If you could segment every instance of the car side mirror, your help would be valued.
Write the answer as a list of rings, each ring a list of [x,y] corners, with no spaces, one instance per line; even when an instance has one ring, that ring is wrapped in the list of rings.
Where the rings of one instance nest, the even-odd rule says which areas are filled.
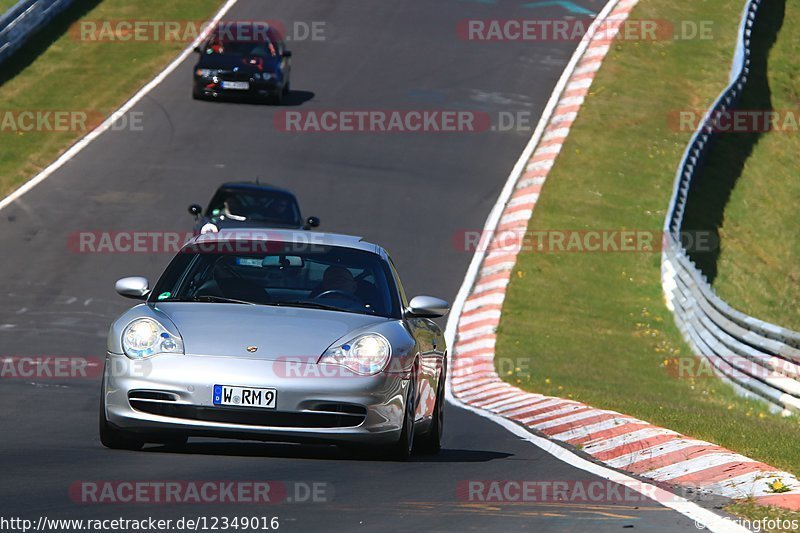
[[[409,318],[437,318],[446,315],[449,311],[450,307],[449,303],[444,300],[430,296],[416,296],[410,302],[403,315]]]
[[[203,52],[200,46],[195,46],[193,49],[194,52],[200,54]]]
[[[292,56],[292,52],[288,50],[287,50],[282,53],[282,57],[287,58],[291,58]]]
[[[127,277],[121,279],[116,282],[115,287],[116,292],[122,296],[128,298],[143,300],[150,294],[149,283],[148,279],[144,277]]]
[[[199,216],[202,212],[202,207],[197,204],[193,204],[189,206],[188,210],[191,215],[195,216]]]
[[[321,222],[319,218],[315,216],[310,216],[306,221],[306,229],[314,228],[319,227],[319,226]]]

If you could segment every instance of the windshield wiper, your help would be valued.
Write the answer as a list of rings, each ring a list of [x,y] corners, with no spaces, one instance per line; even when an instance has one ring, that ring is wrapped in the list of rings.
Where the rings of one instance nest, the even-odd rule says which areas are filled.
[[[253,302],[246,301],[211,295],[202,295],[200,296],[195,296],[189,301],[198,302],[228,303],[244,304],[247,305],[257,305]]]
[[[199,302],[222,303],[233,303],[251,305],[256,305],[255,303],[246,301],[227,298],[210,295],[204,295],[188,298],[166,298],[157,300],[155,303],[170,303],[175,302],[184,303]]]
[[[349,312],[355,312],[351,309],[350,309],[309,301],[284,301],[280,302],[273,302],[266,305],[309,308],[327,310]]]

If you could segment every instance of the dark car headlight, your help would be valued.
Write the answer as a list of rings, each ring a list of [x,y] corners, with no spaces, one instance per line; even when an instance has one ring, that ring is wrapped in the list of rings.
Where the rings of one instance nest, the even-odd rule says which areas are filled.
[[[207,78],[212,77],[215,73],[213,70],[209,69],[202,68],[198,68],[195,72],[195,74],[199,77]]]

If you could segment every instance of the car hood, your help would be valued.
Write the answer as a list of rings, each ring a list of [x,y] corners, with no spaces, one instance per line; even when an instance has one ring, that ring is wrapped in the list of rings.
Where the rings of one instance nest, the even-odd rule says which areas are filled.
[[[291,360],[316,361],[330,345],[349,333],[386,322],[392,319],[358,314],[314,309],[219,303],[158,303],[154,310],[171,320],[183,338],[186,355],[203,356],[234,357],[267,360]],[[256,351],[248,351],[248,347],[257,347]]]
[[[223,70],[232,70],[237,66],[240,72],[245,72],[249,73],[262,72],[256,67],[248,64],[244,61],[246,56],[235,55],[214,54],[210,55],[203,55],[197,64],[196,68],[214,69]],[[275,58],[264,57],[263,60],[263,71],[270,72],[274,72],[278,62]]]

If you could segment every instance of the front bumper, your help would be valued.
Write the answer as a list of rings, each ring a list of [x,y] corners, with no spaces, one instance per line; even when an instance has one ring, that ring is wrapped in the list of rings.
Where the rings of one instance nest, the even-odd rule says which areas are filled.
[[[409,382],[407,374],[381,373],[374,376],[356,376],[339,367],[296,362],[259,360],[239,358],[183,355],[160,355],[144,361],[132,361],[123,355],[107,354],[103,385],[106,418],[113,427],[137,433],[159,435],[168,433],[192,436],[208,436],[294,442],[361,443],[392,443],[398,441],[402,427],[405,399]],[[276,409],[221,407],[212,404],[213,385],[223,385],[277,389]]]
[[[211,78],[203,78],[195,76],[194,83],[194,93],[207,97],[260,98],[274,96],[281,92],[283,88],[276,77],[270,80],[241,79],[231,80],[218,79],[216,82]],[[249,89],[245,90],[239,89],[224,89],[222,86],[222,81],[245,81],[249,83]]]

